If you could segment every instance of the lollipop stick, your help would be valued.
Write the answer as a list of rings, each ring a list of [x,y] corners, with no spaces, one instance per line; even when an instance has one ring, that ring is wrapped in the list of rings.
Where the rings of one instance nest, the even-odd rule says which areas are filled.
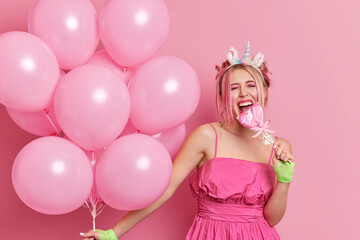
[[[265,131],[261,132],[263,133],[263,141],[265,145],[274,144],[275,142],[275,138],[267,132]]]

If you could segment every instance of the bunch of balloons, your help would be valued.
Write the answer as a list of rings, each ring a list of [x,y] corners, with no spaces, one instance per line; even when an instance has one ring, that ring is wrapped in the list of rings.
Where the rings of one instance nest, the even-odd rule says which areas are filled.
[[[199,102],[200,86],[196,73],[185,61],[173,56],[153,57],[167,39],[169,28],[169,15],[163,0],[106,0],[98,15],[90,0],[63,0],[59,1],[37,0],[31,8],[28,19],[28,32],[8,32],[0,35],[0,103],[5,105],[12,119],[23,129],[41,137],[27,144],[18,154],[13,164],[12,181],[17,194],[24,203],[36,211],[47,214],[63,214],[75,210],[89,200],[89,195],[103,200],[107,205],[120,210],[130,210],[142,208],[152,203],[167,189],[171,176],[171,161],[185,138],[185,122],[194,112]],[[100,38],[106,50],[95,52]]]

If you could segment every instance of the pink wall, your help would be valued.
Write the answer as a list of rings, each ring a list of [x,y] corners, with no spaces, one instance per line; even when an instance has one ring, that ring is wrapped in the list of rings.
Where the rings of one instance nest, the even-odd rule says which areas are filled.
[[[291,187],[287,214],[277,227],[282,239],[357,239],[360,209],[360,163],[356,153],[359,148],[360,120],[360,109],[357,105],[360,101],[358,73],[360,48],[359,14],[360,2],[353,0],[334,1],[318,0],[293,1],[279,0],[272,1],[206,0],[165,0],[169,10],[171,21],[170,36],[158,55],[172,55],[182,58],[192,65],[200,77],[202,89],[202,97],[197,111],[187,123],[188,129],[192,130],[200,124],[216,119],[213,96],[215,70],[213,66],[222,62],[227,48],[232,45],[243,50],[248,39],[252,42],[253,53],[259,50],[263,51],[273,73],[273,84],[270,94],[268,114],[277,133],[292,142],[294,154],[298,160],[294,180]],[[0,110],[0,192],[2,197],[0,207],[0,232],[3,239],[80,239],[77,233],[91,229],[91,218],[87,209],[81,208],[69,214],[54,216],[40,214],[25,206],[16,195],[11,182],[11,172],[12,162],[19,150],[35,137],[24,132],[15,125],[1,105]],[[192,198],[186,181],[170,201],[126,235],[123,239],[183,239],[196,211],[195,202]],[[0,33],[12,30],[26,30],[27,13],[34,0],[0,0]],[[98,227],[107,228],[113,225],[124,213],[107,207],[98,218]],[[104,0],[91,0],[99,10]]]

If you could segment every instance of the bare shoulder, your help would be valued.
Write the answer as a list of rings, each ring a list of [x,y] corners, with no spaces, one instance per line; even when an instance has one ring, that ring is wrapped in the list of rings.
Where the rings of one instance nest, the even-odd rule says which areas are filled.
[[[287,139],[280,137],[278,137],[276,143],[277,145],[281,145],[286,148],[289,152],[292,152],[292,148],[291,144]]]
[[[215,137],[215,133],[213,127],[208,123],[207,123],[198,127],[190,134],[189,138],[192,138],[205,144],[207,144],[212,141]]]
[[[212,142],[214,141],[215,137],[215,133],[210,124],[205,124],[198,127],[194,130],[192,132],[187,138],[183,144],[177,156],[174,160],[174,162],[182,161],[181,162],[190,160],[194,165],[198,164],[207,154],[209,150],[209,146],[212,146]]]

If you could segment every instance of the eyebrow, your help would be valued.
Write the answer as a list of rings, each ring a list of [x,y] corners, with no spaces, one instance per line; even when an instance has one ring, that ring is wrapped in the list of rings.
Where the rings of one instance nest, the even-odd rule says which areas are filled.
[[[250,80],[246,81],[246,83],[255,83],[255,81],[253,80]],[[234,85],[239,85],[239,83],[232,83],[231,86]]]

